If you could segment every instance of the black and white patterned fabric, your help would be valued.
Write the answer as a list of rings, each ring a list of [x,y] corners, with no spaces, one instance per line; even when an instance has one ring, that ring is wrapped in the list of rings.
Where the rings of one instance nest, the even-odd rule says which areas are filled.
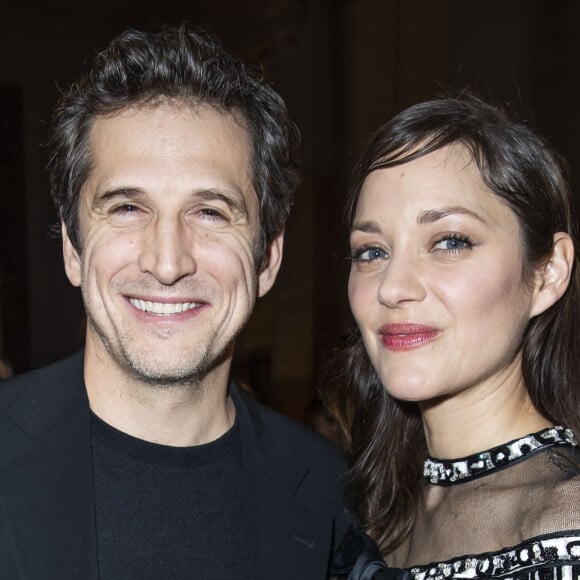
[[[447,461],[428,458],[424,465],[424,476],[429,483],[437,485],[451,484],[460,480],[478,477],[496,469],[522,459],[529,455],[555,445],[577,445],[572,431],[560,426],[551,428],[523,437],[481,453],[460,459]]]
[[[515,547],[491,554],[467,557],[423,567],[415,567],[410,570],[410,577],[416,580],[431,580],[500,578],[507,580],[578,580],[580,576],[580,533],[566,533],[550,537],[540,537],[526,541]]]

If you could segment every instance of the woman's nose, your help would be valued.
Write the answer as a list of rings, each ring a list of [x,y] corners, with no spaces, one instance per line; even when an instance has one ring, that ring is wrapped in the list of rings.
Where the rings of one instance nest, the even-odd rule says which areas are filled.
[[[425,297],[425,288],[422,282],[419,270],[420,266],[417,260],[405,254],[392,255],[382,273],[382,277],[378,289],[377,298],[380,303],[390,308],[402,307],[405,303],[410,303],[423,300]]]

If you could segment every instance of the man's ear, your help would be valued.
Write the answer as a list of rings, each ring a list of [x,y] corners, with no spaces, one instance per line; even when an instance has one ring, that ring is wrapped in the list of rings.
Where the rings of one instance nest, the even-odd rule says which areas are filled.
[[[284,230],[281,230],[268,246],[258,277],[258,297],[262,297],[272,288],[281,265],[283,252]]]
[[[80,287],[81,283],[81,261],[78,252],[74,247],[69,237],[66,226],[62,222],[61,227],[63,249],[64,265],[66,274],[70,282],[73,286]]]
[[[536,270],[536,279],[532,307],[531,316],[536,316],[547,310],[561,298],[570,284],[571,272],[574,262],[574,244],[569,234],[563,232],[559,232],[554,235],[553,249],[550,258]]]

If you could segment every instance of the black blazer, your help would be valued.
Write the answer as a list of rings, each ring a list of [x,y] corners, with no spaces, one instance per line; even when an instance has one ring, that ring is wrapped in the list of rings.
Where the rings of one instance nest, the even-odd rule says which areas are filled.
[[[83,379],[83,352],[50,366],[0,383],[0,578],[10,580],[94,580],[98,579],[89,406]],[[260,405],[231,386],[241,432],[245,479],[247,486],[254,578],[262,580],[314,580],[327,578],[332,553],[345,532],[346,521],[338,490],[338,480],[343,467],[343,458],[334,446],[282,416]]]

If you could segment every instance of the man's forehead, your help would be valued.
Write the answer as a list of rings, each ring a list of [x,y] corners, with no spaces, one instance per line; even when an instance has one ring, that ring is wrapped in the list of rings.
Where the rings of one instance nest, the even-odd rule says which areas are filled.
[[[95,126],[102,125],[113,119],[124,116],[131,116],[138,113],[153,114],[160,109],[172,111],[177,115],[185,117],[189,114],[194,118],[208,114],[222,117],[225,122],[232,122],[245,132],[248,141],[252,146],[252,135],[246,118],[240,109],[235,107],[226,109],[218,104],[210,103],[197,98],[173,98],[165,96],[159,96],[129,104],[110,112],[97,114],[91,123],[90,132],[92,133]]]
[[[137,186],[146,182],[147,176],[155,181],[157,177],[161,180],[189,171],[198,182],[204,174],[211,182],[212,176],[227,189],[238,189],[258,201],[253,179],[252,144],[249,134],[239,114],[196,101],[166,100],[130,105],[116,112],[96,117],[91,128],[89,147],[90,169],[82,187],[83,193],[87,193],[87,186],[95,194],[95,189]],[[126,178],[135,183],[120,183]],[[167,166],[175,171],[166,171]]]
[[[138,155],[148,148],[151,155],[170,155],[180,146],[183,154],[191,154],[193,158],[200,152],[208,156],[208,162],[224,161],[224,157],[228,157],[240,167],[253,185],[255,181],[254,159],[255,155],[253,137],[240,111],[234,110],[225,110],[219,107],[196,100],[154,100],[130,105],[111,113],[96,115],[88,132],[86,152],[89,168],[83,188],[95,169],[105,159],[115,161],[113,150],[121,153],[119,161],[126,158],[132,153]],[[212,140],[220,145],[211,154],[208,145]],[[156,136],[153,145],[151,139],[153,132]],[[122,141],[123,145],[119,151],[119,145]]]

